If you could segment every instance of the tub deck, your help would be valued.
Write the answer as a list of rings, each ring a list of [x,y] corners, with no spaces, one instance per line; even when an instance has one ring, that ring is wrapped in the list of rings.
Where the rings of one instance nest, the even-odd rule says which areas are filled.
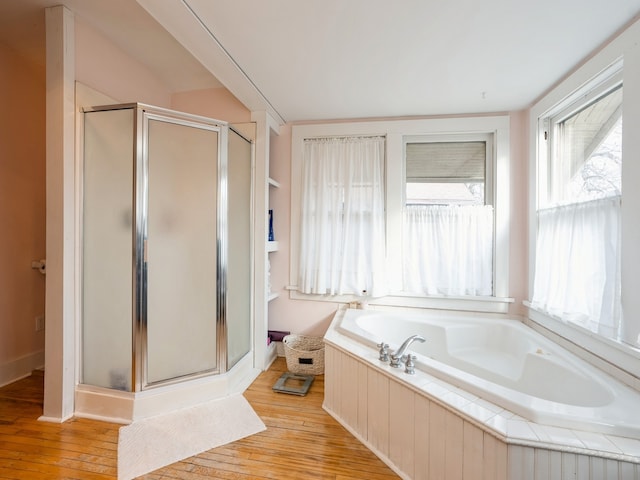
[[[416,465],[419,458],[443,454],[440,450],[431,451],[433,446],[417,440],[418,430],[423,429],[438,442],[465,445],[465,436],[473,436],[483,449],[505,448],[504,460],[479,459],[468,470],[482,473],[485,469],[508,468],[504,477],[488,477],[513,479],[556,478],[550,466],[556,462],[563,478],[608,479],[640,479],[640,439],[629,434],[621,435],[596,431],[609,429],[609,425],[586,426],[582,428],[553,425],[520,415],[512,409],[445,380],[440,376],[420,369],[412,376],[379,361],[375,337],[360,338],[357,332],[346,333],[341,326],[343,312],[338,312],[324,338],[327,346],[325,379],[326,391],[324,408],[405,478],[432,478],[415,474],[417,470],[431,467]],[[412,460],[404,459],[405,453],[396,453],[392,447],[394,439],[405,436],[409,439],[402,440]],[[446,440],[452,433],[442,422],[460,425],[459,437]],[[489,354],[485,359],[489,362],[498,361],[503,367],[509,356]],[[437,412],[448,420],[427,415],[427,419],[417,417],[417,411]],[[627,411],[623,414],[635,418],[636,408]],[[483,478],[469,474],[459,478]],[[501,373],[515,374],[510,367]],[[393,432],[397,423],[403,431]],[[472,360],[468,351],[465,360]],[[574,407],[579,410],[593,407]],[[406,412],[413,416],[406,420]],[[409,440],[412,434],[416,441]]]

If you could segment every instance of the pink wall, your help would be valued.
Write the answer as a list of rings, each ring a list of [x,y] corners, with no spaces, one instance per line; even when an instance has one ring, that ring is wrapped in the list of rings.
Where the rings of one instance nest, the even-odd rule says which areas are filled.
[[[510,167],[511,212],[510,225],[510,270],[509,274],[510,294],[515,300],[510,306],[509,313],[525,316],[527,311],[522,302],[528,299],[528,208],[529,182],[528,161],[529,141],[528,137],[529,131],[529,121],[528,110],[510,113],[511,122],[510,129],[511,142],[510,149],[511,162]]]
[[[76,17],[75,25],[76,65],[76,80],[122,103],[139,102],[209,117],[233,123],[251,122],[251,112],[242,104],[225,88],[216,88],[184,92],[172,92],[149,70],[80,19]]]
[[[171,93],[167,87],[159,81],[155,75],[143,65],[136,61],[98,32],[77,17],[75,18],[76,80],[114,99],[120,103],[140,102],[167,108],[171,108]]]
[[[270,206],[274,211],[274,233],[279,245],[279,250],[269,255],[271,268],[270,273],[271,288],[273,292],[279,292],[280,296],[269,303],[269,329],[289,331],[299,334],[318,335],[323,335],[339,305],[331,302],[306,301],[289,299],[289,293],[285,288],[289,283],[290,253],[291,197],[291,124],[281,127],[280,135],[276,138],[272,137],[269,176],[280,183],[280,188],[270,190]]]
[[[45,72],[26,62],[0,43],[0,89],[3,109],[0,118],[0,319],[0,368],[9,363],[42,351],[44,347],[44,332],[35,332],[35,316],[44,314],[45,286],[45,277],[36,270],[31,269],[31,262],[45,257]]]
[[[171,108],[176,110],[204,116],[231,123],[243,123],[251,121],[251,112],[234,96],[225,88],[212,88],[210,89],[174,93],[171,100],[172,104]]]

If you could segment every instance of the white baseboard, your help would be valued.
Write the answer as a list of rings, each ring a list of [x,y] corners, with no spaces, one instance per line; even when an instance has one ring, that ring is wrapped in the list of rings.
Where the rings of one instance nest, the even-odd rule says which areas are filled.
[[[44,350],[41,350],[10,361],[4,364],[0,364],[0,387],[4,386],[31,375],[32,371],[44,366]]]
[[[74,417],[74,415],[70,415],[65,417],[55,417],[43,416],[45,415],[38,417],[38,421],[50,423],[54,423],[61,424]]]

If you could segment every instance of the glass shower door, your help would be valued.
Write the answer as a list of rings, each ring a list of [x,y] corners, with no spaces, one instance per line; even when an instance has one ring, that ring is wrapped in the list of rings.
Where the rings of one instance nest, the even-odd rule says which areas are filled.
[[[146,240],[144,247],[144,263],[146,286],[146,297],[143,301],[142,323],[146,328],[146,367],[145,384],[150,385],[189,375],[214,371],[218,368],[217,355],[217,255],[218,233],[217,225],[218,183],[218,164],[220,132],[218,128],[178,122],[155,115],[145,114],[147,129],[147,153],[145,157],[147,173]]]

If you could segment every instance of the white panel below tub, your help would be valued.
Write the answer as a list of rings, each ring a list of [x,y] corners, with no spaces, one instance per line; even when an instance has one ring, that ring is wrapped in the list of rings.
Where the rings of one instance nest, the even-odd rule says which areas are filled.
[[[430,407],[430,424],[429,429],[430,461],[428,466],[429,478],[444,478],[445,472],[445,447],[444,438],[446,431],[446,410],[441,406],[435,403],[431,402]]]
[[[482,470],[477,467],[483,464],[483,448],[484,432],[468,422],[464,422],[463,429],[463,453],[462,478],[469,480],[483,480]]]
[[[373,370],[369,370],[367,375],[368,381],[368,440],[375,449],[386,457],[389,457],[389,416],[390,412],[389,395],[389,379]]]
[[[640,465],[626,462],[581,454],[513,445],[508,445],[509,457],[509,480],[595,480],[640,480]]]
[[[508,443],[470,421],[440,400],[408,387],[395,379],[331,345],[327,345],[325,353],[325,393],[324,408],[404,479],[425,480],[433,479],[456,480],[640,480],[640,464],[570,452]]]
[[[323,406],[331,405],[336,414],[341,415],[339,399],[340,398],[341,378],[337,371],[339,362],[342,355],[334,349],[325,349],[325,363],[324,370],[325,378],[335,377],[335,381],[325,383]]]
[[[530,480],[535,480],[534,473],[535,469],[534,466],[535,457],[533,448],[514,446],[508,446],[508,457],[509,479]]]
[[[445,442],[445,478],[450,479],[462,479],[464,457],[463,456],[463,430],[464,421],[465,420],[446,409],[445,418],[446,431]]]
[[[415,393],[414,398],[414,456],[415,460],[414,471],[414,480],[429,480],[428,470],[430,462],[430,402],[425,398]]]
[[[414,392],[402,386],[395,382],[390,382],[389,389],[390,393],[391,405],[389,413],[389,459],[410,477],[414,477],[415,458],[414,451],[414,430],[415,426],[414,421]]]
[[[483,469],[484,479],[507,480],[508,449],[506,444],[490,434],[484,432],[483,439]]]
[[[356,425],[358,418],[358,404],[357,399],[359,394],[357,378],[358,374],[358,361],[347,356],[342,358],[342,365],[340,371],[343,377],[342,386],[341,411],[345,419],[351,425]]]
[[[629,463],[620,463],[619,468],[619,478],[621,479],[632,478],[636,478],[640,477],[640,466]]]
[[[356,362],[358,373],[358,391],[357,406],[358,410],[357,421],[355,425],[357,431],[361,434],[363,438],[368,438],[368,386],[367,367],[360,362]]]

